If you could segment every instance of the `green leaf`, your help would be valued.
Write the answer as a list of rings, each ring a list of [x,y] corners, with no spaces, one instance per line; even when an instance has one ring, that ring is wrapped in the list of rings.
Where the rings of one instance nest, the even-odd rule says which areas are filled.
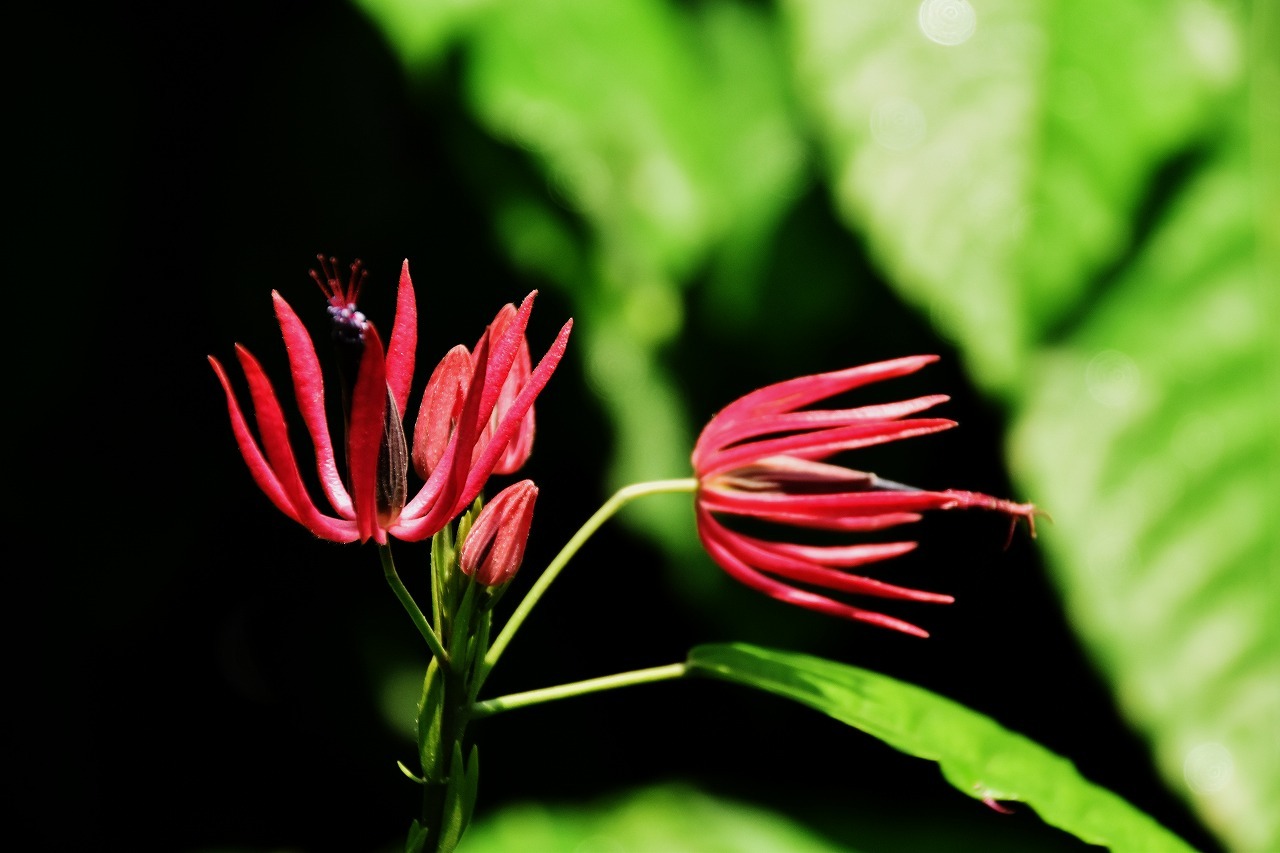
[[[1107,0],[1019,0],[850,3],[845,0],[789,0],[783,4],[792,37],[799,91],[804,93],[825,152],[832,188],[846,223],[867,237],[871,251],[903,294],[929,314],[940,331],[961,343],[976,379],[990,388],[1010,391],[1023,376],[1028,346],[1075,307],[1092,276],[1114,261],[1128,243],[1136,210],[1156,169],[1206,127],[1221,106],[1216,96],[1238,80],[1241,50],[1236,24],[1211,2],[1111,2]]]
[[[425,3],[414,0],[353,0],[354,4],[382,28],[384,35],[407,69],[420,73],[434,70],[442,59],[447,49],[460,39],[491,0],[435,0]]]
[[[784,817],[750,805],[714,798],[682,784],[645,789],[623,796],[608,799],[588,807],[557,807],[531,803],[511,806],[475,824],[462,841],[461,853],[508,853],[512,851],[564,851],[583,850],[655,851],[678,853],[856,853],[848,847],[832,845]]]
[[[412,824],[408,832],[404,849],[406,853],[421,853],[429,832],[428,828],[415,819]]]
[[[1044,821],[1086,841],[1124,851],[1190,851],[1185,843],[1118,796],[1083,779],[1070,762],[972,710],[923,689],[869,671],[815,657],[741,644],[696,646],[689,655],[690,672],[708,675],[790,698],[863,731],[908,754],[938,762],[949,784],[977,799],[1023,801],[1034,808]]]
[[[1017,419],[1010,450],[1024,490],[1053,515],[1043,537],[1072,621],[1111,679],[1122,710],[1151,740],[1164,777],[1236,851],[1273,851],[1280,848],[1280,523],[1277,394],[1280,384],[1280,324],[1276,314],[1276,255],[1262,256],[1251,193],[1258,181],[1242,142],[1230,139],[1180,195],[1148,244],[1065,340],[1037,356],[1030,398]]]

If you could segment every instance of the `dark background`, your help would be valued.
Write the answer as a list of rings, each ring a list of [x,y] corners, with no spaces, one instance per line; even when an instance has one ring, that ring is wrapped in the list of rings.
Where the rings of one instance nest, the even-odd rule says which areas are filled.
[[[377,695],[387,673],[422,666],[420,643],[381,577],[373,549],[320,542],[276,512],[255,487],[237,454],[207,354],[231,361],[235,341],[247,344],[281,385],[285,366],[268,294],[276,288],[318,329],[322,306],[306,273],[318,252],[363,260],[371,272],[363,309],[386,327],[401,259],[411,260],[423,319],[418,386],[448,345],[472,342],[500,304],[542,287],[529,335],[542,348],[573,309],[565,294],[506,266],[468,159],[498,162],[513,180],[531,174],[523,155],[488,140],[456,103],[450,73],[424,89],[411,89],[370,24],[344,3],[242,2],[190,7],[133,7],[126,17],[48,22],[53,37],[32,69],[31,167],[14,175],[37,190],[17,218],[41,240],[19,250],[39,277],[23,284],[19,404],[43,414],[19,421],[17,471],[31,474],[38,543],[11,564],[51,607],[14,648],[38,686],[23,696],[34,718],[16,731],[35,830],[51,849],[367,851],[394,849],[417,808],[417,791],[394,766],[414,749],[380,714]],[[933,518],[919,530],[923,545],[892,576],[957,595],[955,607],[894,609],[933,632],[927,642],[795,611],[724,581],[714,609],[676,594],[661,552],[612,523],[580,555],[528,623],[491,683],[490,695],[678,661],[693,643],[744,640],[818,654],[916,682],[970,705],[1053,749],[1208,853],[1216,844],[1162,785],[1073,640],[1031,541],[1020,533],[1004,551],[1005,522],[991,516],[962,514]],[[474,726],[484,759],[480,815],[525,798],[580,803],[639,784],[683,778],[707,791],[774,807],[859,850],[992,848],[1086,849],[1042,824],[1027,807],[1003,817],[947,787],[934,765],[902,756],[809,710],[723,683],[660,684],[514,712]],[[691,288],[687,331],[669,354],[699,418],[760,383],[880,358],[950,350],[882,285],[817,188],[797,205],[773,252],[766,295],[787,318],[766,341],[721,330]],[[603,499],[610,432],[573,348],[538,405],[538,446],[527,471],[543,488],[527,566],[542,566]],[[999,459],[1003,414],[977,396],[951,357],[886,392],[890,399],[943,391],[960,430],[871,457],[893,479],[1014,496]],[[832,287],[797,300],[788,281],[820,242]],[[31,621],[22,593],[10,599],[17,626]],[[674,571],[718,572],[709,560]],[[507,607],[532,582],[519,577]],[[400,568],[414,584],[411,550]],[[40,356],[25,335],[40,328]]]

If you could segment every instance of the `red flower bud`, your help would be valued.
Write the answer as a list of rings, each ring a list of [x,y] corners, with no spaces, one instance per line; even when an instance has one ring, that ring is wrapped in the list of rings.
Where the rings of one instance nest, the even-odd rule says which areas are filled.
[[[484,506],[463,543],[459,564],[462,571],[486,587],[502,586],[512,578],[521,565],[530,530],[534,506],[539,490],[531,480],[526,479],[509,486]]]

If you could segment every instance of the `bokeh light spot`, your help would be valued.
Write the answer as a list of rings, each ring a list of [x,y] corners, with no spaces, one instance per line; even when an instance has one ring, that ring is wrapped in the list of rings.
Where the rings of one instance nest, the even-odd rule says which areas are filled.
[[[967,0],[924,0],[919,7],[919,25],[922,32],[927,38],[941,45],[954,46],[966,42],[976,31],[976,12]]]
[[[1188,752],[1184,761],[1184,776],[1189,787],[1198,794],[1210,794],[1220,791],[1230,783],[1234,774],[1234,762],[1232,754],[1229,749],[1217,742],[1207,742],[1198,745]]]
[[[927,121],[923,112],[917,104],[905,98],[897,97],[889,97],[877,102],[870,113],[870,128],[872,136],[876,143],[891,150],[902,151],[908,150],[919,144],[925,137],[927,129]]]
[[[1133,401],[1138,391],[1141,379],[1138,365],[1126,354],[1117,350],[1105,350],[1096,354],[1087,365],[1085,371],[1085,382],[1088,393],[1096,402],[1111,408],[1124,408]]]

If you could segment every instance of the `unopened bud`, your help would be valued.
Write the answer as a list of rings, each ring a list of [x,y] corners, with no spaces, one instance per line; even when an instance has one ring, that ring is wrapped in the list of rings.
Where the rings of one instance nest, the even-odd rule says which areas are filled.
[[[534,506],[539,488],[530,480],[523,480],[506,488],[484,506],[463,543],[459,564],[462,571],[486,587],[502,586],[512,579],[522,563],[531,525]]]

